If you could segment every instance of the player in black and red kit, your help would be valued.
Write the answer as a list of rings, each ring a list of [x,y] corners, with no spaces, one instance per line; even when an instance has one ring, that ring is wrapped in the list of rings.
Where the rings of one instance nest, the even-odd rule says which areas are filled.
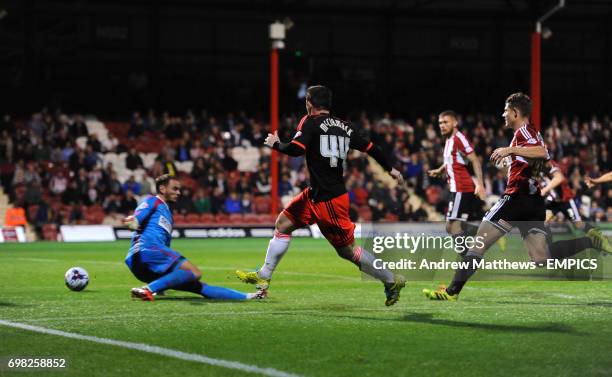
[[[275,226],[275,235],[269,244],[264,265],[258,272],[236,271],[238,278],[245,282],[254,284],[261,289],[267,289],[274,270],[288,249],[292,231],[316,223],[323,234],[336,250],[339,256],[356,264],[362,271],[383,282],[386,296],[386,306],[393,305],[399,298],[400,291],[405,285],[404,278],[387,270],[373,268],[374,256],[367,251],[355,246],[353,233],[355,226],[349,218],[349,197],[345,187],[343,175],[343,164],[346,159],[349,149],[355,149],[369,154],[394,178],[401,183],[403,179],[401,173],[390,166],[381,148],[373,144],[366,135],[355,129],[353,125],[330,114],[332,93],[327,87],[317,85],[308,88],[306,99],[307,114],[300,121],[292,141],[288,143],[281,142],[276,134],[269,134],[265,141],[266,145],[282,153],[292,156],[306,155],[306,161],[310,177],[310,186],[295,197],[291,202],[278,216]]]
[[[490,246],[514,227],[518,227],[525,246],[532,260],[538,265],[544,265],[547,259],[563,259],[589,247],[593,247],[609,252],[609,245],[601,233],[593,229],[584,238],[560,241],[551,243],[544,224],[545,216],[545,204],[537,180],[542,169],[549,156],[540,133],[529,126],[529,118],[531,111],[531,99],[523,93],[515,93],[507,98],[503,115],[506,127],[514,129],[514,136],[509,147],[497,148],[492,154],[490,159],[494,163],[504,159],[509,163],[507,188],[504,196],[488,211],[478,229],[477,236],[482,241],[469,250],[463,258],[467,266],[456,270],[454,278],[448,287],[435,290],[423,289],[425,296],[433,300],[456,300],[466,282],[476,271],[476,263],[480,261]]]

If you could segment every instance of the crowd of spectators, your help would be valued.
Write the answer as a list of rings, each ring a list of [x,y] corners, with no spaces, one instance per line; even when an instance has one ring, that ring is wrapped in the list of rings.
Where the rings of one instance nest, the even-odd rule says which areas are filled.
[[[268,131],[268,125],[243,113],[214,116],[204,111],[196,115],[192,110],[181,116],[149,111],[144,115],[136,111],[116,134],[111,131],[103,139],[89,130],[81,114],[68,115],[44,110],[24,120],[16,121],[6,114],[0,123],[0,176],[3,188],[14,205],[25,208],[29,221],[38,228],[47,223],[57,224],[99,222],[118,225],[122,216],[132,211],[139,198],[155,192],[153,178],[164,173],[176,175],[190,183],[184,185],[181,196],[174,209],[176,214],[248,214],[268,209],[257,204],[270,198],[270,154],[262,145]],[[347,186],[351,201],[351,215],[354,219],[416,221],[442,218],[447,206],[448,194],[445,180],[428,177],[427,170],[441,166],[444,142],[437,127],[437,115],[404,121],[387,114],[375,116],[363,113],[353,122],[382,147],[390,161],[404,173],[408,185],[393,187],[376,178],[376,169],[363,153],[350,153],[346,163]],[[597,176],[610,168],[611,118],[594,116],[587,120],[574,117],[555,117],[544,126],[543,135],[552,157],[559,162],[579,202],[588,197],[591,201],[583,203],[583,214],[592,220],[612,220],[612,189],[608,186],[587,189],[583,177],[587,175]],[[487,196],[492,197],[502,195],[506,182],[505,173],[488,163],[488,157],[495,148],[509,145],[512,130],[503,130],[500,116],[473,114],[460,118],[460,129],[468,136],[483,163]],[[309,185],[304,158],[281,156],[279,166],[279,195],[286,200]],[[256,171],[238,171],[238,162],[233,157],[234,147],[250,147],[260,148]],[[147,133],[163,141],[152,166],[146,166],[136,142]],[[122,182],[112,163],[104,163],[103,154],[125,152],[125,167],[135,173]],[[288,140],[293,136],[298,119],[295,115],[281,119],[281,139]],[[191,173],[180,173],[175,164],[193,160]],[[87,140],[78,147],[77,138]]]

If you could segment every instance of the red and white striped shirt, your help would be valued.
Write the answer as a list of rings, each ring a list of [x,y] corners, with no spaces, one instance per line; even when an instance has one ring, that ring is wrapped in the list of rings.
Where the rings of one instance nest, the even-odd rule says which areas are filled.
[[[530,195],[539,194],[539,189],[536,178],[537,172],[534,172],[528,161],[525,157],[517,156],[510,154],[511,163],[508,172],[508,181],[505,193],[506,195],[517,194],[523,194]],[[540,146],[545,147],[543,139],[539,132],[525,125],[515,131],[514,136],[510,144],[511,147],[518,147],[523,148]]]
[[[447,174],[447,178],[450,188],[450,192],[474,192],[475,186],[467,167],[466,157],[473,152],[473,148],[469,141],[459,130],[455,134],[447,139],[444,150],[444,162]]]

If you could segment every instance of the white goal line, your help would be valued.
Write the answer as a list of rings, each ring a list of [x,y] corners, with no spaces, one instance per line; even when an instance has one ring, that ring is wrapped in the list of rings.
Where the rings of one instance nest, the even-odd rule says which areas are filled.
[[[67,338],[75,339],[140,351],[178,359],[231,369],[273,377],[302,377],[299,375],[286,372],[271,368],[264,368],[239,362],[213,358],[198,354],[188,353],[176,350],[141,343],[137,343],[85,335],[36,326],[15,322],[0,320],[0,326],[16,328],[39,333],[59,336]]]

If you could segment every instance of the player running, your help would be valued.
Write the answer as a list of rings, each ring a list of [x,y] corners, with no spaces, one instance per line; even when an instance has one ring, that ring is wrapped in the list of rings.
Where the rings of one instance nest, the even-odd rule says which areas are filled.
[[[476,233],[477,227],[469,225],[467,221],[476,220],[473,213],[477,213],[478,207],[485,198],[484,182],[481,163],[470,142],[462,132],[458,130],[458,122],[456,113],[450,109],[439,114],[439,125],[442,136],[447,137],[443,153],[444,159],[443,165],[436,169],[429,170],[428,175],[432,177],[439,177],[446,173],[451,196],[446,217],[446,232],[455,237],[470,236]],[[467,168],[468,161],[472,164],[476,179],[475,184]]]
[[[398,301],[401,289],[405,286],[404,278],[389,271],[373,268],[374,256],[360,247],[355,247],[353,231],[355,227],[349,217],[349,197],[345,187],[343,176],[343,164],[350,148],[370,154],[394,179],[401,183],[403,179],[401,173],[390,166],[381,148],[370,142],[368,137],[362,134],[349,123],[330,115],[332,92],[326,87],[318,85],[309,87],[307,91],[306,102],[307,115],[302,118],[292,141],[288,143],[281,143],[277,134],[269,134],[265,141],[265,145],[290,156],[305,155],[310,177],[310,186],[295,197],[292,201],[279,215],[276,221],[274,237],[270,240],[263,267],[257,272],[236,271],[238,278],[244,282],[254,284],[259,288],[267,288],[277,265],[288,249],[291,241],[291,234],[294,230],[316,223],[325,237],[336,250],[339,256],[352,262],[362,271],[384,283],[386,298],[385,304],[389,306]]]
[[[511,127],[514,131],[514,136],[509,147],[498,148],[491,154],[491,160],[494,164],[502,159],[509,160],[508,182],[505,194],[487,213],[479,227],[477,234],[482,243],[478,243],[463,256],[464,266],[456,270],[454,278],[448,287],[435,290],[423,289],[425,296],[433,300],[456,300],[464,286],[477,269],[476,263],[480,261],[490,246],[514,227],[518,227],[525,246],[532,261],[539,265],[545,264],[548,258],[563,259],[589,247],[594,247],[612,254],[612,249],[606,238],[599,232],[590,231],[585,238],[559,241],[550,244],[544,224],[545,216],[544,198],[540,194],[536,179],[542,166],[549,156],[540,133],[528,126],[531,109],[531,99],[523,93],[516,93],[509,96],[506,101],[503,115],[506,127]]]
[[[201,273],[199,269],[178,252],[169,248],[172,236],[173,218],[168,203],[175,203],[180,193],[181,185],[177,179],[167,174],[156,178],[157,196],[149,196],[140,203],[136,209],[133,216],[126,217],[122,222],[135,232],[132,237],[131,246],[125,260],[127,265],[136,278],[149,284],[141,288],[132,288],[131,293],[132,297],[147,301],[154,301],[154,294],[171,289],[193,292],[210,299],[246,300],[266,298],[267,292],[261,289],[255,293],[244,293],[227,288],[209,285],[200,281]]]

